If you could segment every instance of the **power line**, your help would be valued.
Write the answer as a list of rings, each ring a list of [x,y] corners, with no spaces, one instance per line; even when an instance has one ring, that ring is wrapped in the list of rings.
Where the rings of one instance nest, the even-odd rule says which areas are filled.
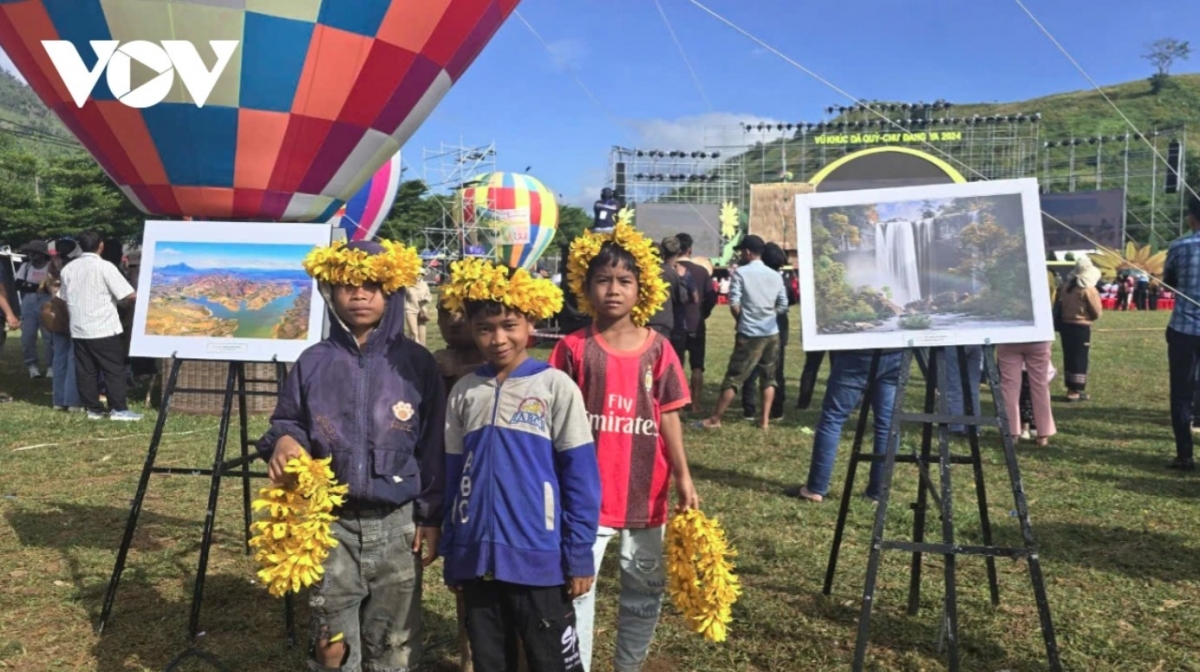
[[[863,108],[868,112],[878,117],[886,123],[902,131],[906,130],[903,126],[888,117],[874,107],[866,104],[861,100],[784,54],[774,47],[703,4],[697,0],[688,0],[692,4],[761,47]],[[1051,214],[1041,210],[1042,216],[1059,225],[1095,246],[1099,250],[1112,254],[1142,271],[1147,272],[1128,260],[1120,250],[1112,250]],[[920,143],[964,168],[984,181],[990,181],[987,176],[927,140],[922,140]],[[1199,301],[1160,281],[1162,285],[1184,299],[1200,307]]]
[[[1045,26],[1026,6],[1021,0],[1014,0],[1017,4],[1041,31],[1059,50],[1072,64],[1135,133],[1138,137],[1150,147],[1157,158],[1165,164],[1168,170],[1175,173],[1178,180],[1193,197],[1200,199],[1196,192],[1167,160],[1118,106]]]
[[[670,35],[678,50],[701,97],[711,112],[714,108],[706,93],[704,88],[672,26],[659,1],[660,0],[654,0],[656,6]]]

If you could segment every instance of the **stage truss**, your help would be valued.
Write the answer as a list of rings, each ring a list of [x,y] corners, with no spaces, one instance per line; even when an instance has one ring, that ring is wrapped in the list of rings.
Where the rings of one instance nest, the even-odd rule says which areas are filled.
[[[733,128],[706,129],[704,147],[683,148],[612,148],[609,159],[608,184],[630,204],[650,202],[692,204],[733,202],[744,213],[749,207],[749,184],[789,181],[808,182],[825,167],[843,157],[872,147],[909,147],[943,159],[970,181],[1037,177],[1044,191],[1059,192],[1122,188],[1126,189],[1126,234],[1129,239],[1160,244],[1176,236],[1183,228],[1187,191],[1181,185],[1172,193],[1165,192],[1169,168],[1146,143],[1133,136],[1062,137],[1043,128],[1039,112],[986,116],[960,115],[952,103],[880,104],[871,109],[861,106],[833,106],[825,108],[826,117],[820,122],[783,123],[749,122]],[[1148,130],[1147,136],[1162,157],[1174,156],[1171,145],[1178,145],[1178,175],[1185,175],[1186,128]]]
[[[460,140],[457,144],[443,143],[436,149],[424,149],[422,153],[422,172],[423,180],[440,207],[437,220],[429,223],[410,244],[416,245],[424,257],[446,260],[458,259],[470,245],[482,245],[488,254],[491,250],[490,238],[475,227],[464,227],[460,225],[459,205],[456,196],[458,190],[476,176],[485,173],[495,172],[497,152],[494,142],[483,145],[466,145]]]

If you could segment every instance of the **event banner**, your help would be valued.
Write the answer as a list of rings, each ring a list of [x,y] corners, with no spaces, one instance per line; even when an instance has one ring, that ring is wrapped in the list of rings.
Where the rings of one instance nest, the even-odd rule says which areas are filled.
[[[1043,230],[1046,250],[1050,252],[1088,250],[1104,247],[1111,249],[1123,249],[1123,222],[1125,211],[1125,191],[1121,189],[1064,193],[1045,193],[1040,196],[1040,206],[1043,213]]]
[[[786,250],[794,250],[798,248],[795,236],[796,226],[796,212],[795,199],[797,195],[812,193],[815,188],[807,183],[786,183],[751,184],[751,196],[748,233],[762,237],[765,241],[777,243]]]

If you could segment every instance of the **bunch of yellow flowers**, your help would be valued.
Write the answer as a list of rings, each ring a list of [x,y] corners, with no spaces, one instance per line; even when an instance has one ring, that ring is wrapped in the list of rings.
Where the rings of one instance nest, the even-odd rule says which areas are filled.
[[[562,291],[549,280],[533,277],[527,269],[520,268],[513,270],[482,258],[467,258],[452,263],[450,281],[442,290],[442,303],[450,312],[461,312],[468,301],[495,301],[538,320],[549,319],[562,310],[563,302]]]
[[[379,242],[384,248],[384,253],[372,255],[363,250],[348,248],[345,242],[339,241],[327,247],[316,247],[304,259],[303,266],[309,275],[320,282],[336,285],[360,287],[369,282],[378,283],[384,292],[390,294],[402,288],[414,286],[422,272],[422,262],[415,248],[387,240]]]
[[[652,241],[632,227],[633,212],[625,207],[620,212],[612,232],[607,234],[586,232],[572,242],[569,252],[567,267],[569,287],[576,297],[580,311],[595,318],[597,314],[587,297],[586,288],[586,278],[588,265],[599,253],[604,243],[611,242],[629,252],[636,260],[639,278],[639,298],[632,310],[632,319],[636,325],[643,326],[661,309],[667,300],[669,287],[662,277],[662,261]]]
[[[733,573],[734,566],[730,558],[736,556],[736,551],[729,546],[724,532],[716,519],[709,519],[702,512],[693,509],[674,516],[669,524],[666,537],[666,556],[668,575],[668,591],[674,604],[682,613],[689,629],[702,634],[710,641],[721,642],[726,640],[728,624],[732,621],[731,609],[742,591],[738,578]]]
[[[330,466],[331,458],[315,460],[305,453],[287,463],[286,472],[297,476],[293,485],[262,488],[252,506],[255,511],[267,510],[268,517],[252,524],[255,534],[250,541],[251,547],[256,548],[255,559],[262,567],[257,574],[273,596],[281,597],[289,591],[297,592],[319,581],[323,573],[323,562],[337,542],[331,535],[330,527],[335,518],[332,514],[333,507],[343,504],[349,486],[337,484]]]

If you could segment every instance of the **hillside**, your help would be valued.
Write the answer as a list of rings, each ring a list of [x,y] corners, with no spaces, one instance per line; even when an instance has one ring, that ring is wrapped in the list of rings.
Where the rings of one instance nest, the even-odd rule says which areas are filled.
[[[19,146],[43,158],[61,155],[81,147],[78,142],[55,115],[47,108],[30,88],[7,71],[0,69],[0,132],[16,138]]]
[[[1131,132],[1121,118],[1096,90],[1088,89],[1014,102],[990,103],[964,103],[953,101],[954,106],[950,112],[934,112],[934,117],[949,116],[961,118],[1040,113],[1042,117],[1040,134],[1043,141],[1102,135],[1116,135]],[[1170,85],[1156,96],[1152,94],[1148,80],[1140,80],[1104,87],[1103,91],[1140,130],[1147,133],[1157,127],[1162,129],[1192,126],[1196,132],[1187,135],[1188,153],[1200,153],[1200,73],[1172,76]],[[750,182],[759,182],[765,174],[769,181],[777,179],[780,169],[784,140],[768,142],[765,149],[756,145],[743,156],[745,174]],[[800,157],[795,145],[799,137],[798,133],[786,141],[788,145],[788,166],[798,180],[809,179],[813,166],[799,166]],[[872,104],[899,103],[912,101],[873,101]],[[843,120],[866,118],[860,113],[854,117],[847,115]]]

